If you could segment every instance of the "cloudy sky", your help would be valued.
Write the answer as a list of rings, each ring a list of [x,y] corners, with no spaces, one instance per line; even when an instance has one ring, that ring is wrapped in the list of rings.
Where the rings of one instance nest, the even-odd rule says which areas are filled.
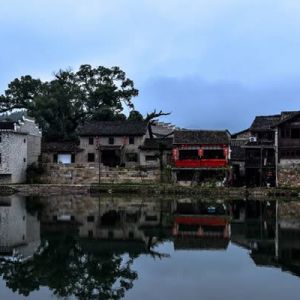
[[[50,79],[56,70],[72,67],[75,71],[79,65],[87,63],[96,66],[120,66],[135,83],[140,92],[139,97],[135,99],[136,108],[144,113],[155,108],[173,113],[165,119],[183,127],[228,129],[233,132],[249,127],[254,115],[273,114],[283,110],[300,110],[300,1],[294,0],[113,0],[0,0],[0,37],[1,41],[0,70],[0,94],[4,91],[10,81],[17,77],[27,74],[44,79]]]

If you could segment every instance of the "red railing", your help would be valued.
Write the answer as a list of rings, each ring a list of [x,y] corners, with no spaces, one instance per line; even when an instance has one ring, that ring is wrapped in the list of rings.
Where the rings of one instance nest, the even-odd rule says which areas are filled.
[[[174,166],[180,168],[220,168],[227,167],[228,165],[228,161],[225,159],[202,159],[198,160],[175,160],[174,162]]]

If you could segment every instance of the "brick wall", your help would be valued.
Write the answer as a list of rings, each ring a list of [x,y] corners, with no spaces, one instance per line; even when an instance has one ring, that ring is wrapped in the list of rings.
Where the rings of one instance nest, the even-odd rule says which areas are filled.
[[[87,184],[98,183],[99,177],[99,169],[97,164],[91,164],[72,164],[68,165],[50,164],[44,164],[47,173],[42,176],[42,181],[46,183],[61,184]],[[121,169],[116,168],[112,169],[102,166],[101,165],[100,175],[100,179],[102,183],[136,183],[155,182],[159,181],[160,177],[160,172],[157,170],[148,170],[144,171],[136,169]]]

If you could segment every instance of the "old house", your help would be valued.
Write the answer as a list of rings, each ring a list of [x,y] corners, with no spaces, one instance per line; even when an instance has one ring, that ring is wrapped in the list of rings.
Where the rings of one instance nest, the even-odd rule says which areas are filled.
[[[175,130],[174,135],[172,160],[173,158],[173,173],[175,177],[175,180],[194,181],[192,180],[198,181],[212,175],[215,176],[219,171],[224,180],[224,170],[228,168],[230,141],[230,133],[225,130],[221,131],[211,130]]]
[[[144,121],[100,121],[88,123],[81,127],[79,132],[80,142],[79,147],[84,150],[80,154],[79,161],[83,163],[86,162],[97,162],[101,161],[102,165],[110,167],[122,166],[129,167],[138,166],[140,163],[140,151],[139,149],[143,144],[145,140],[148,127],[148,123]]]
[[[296,111],[292,112],[281,112],[280,114],[268,116],[257,116],[250,127],[250,137],[248,142],[243,146],[245,149],[245,170],[246,182],[248,186],[271,186],[288,184],[289,185],[300,185],[300,176],[298,176],[297,168],[300,164],[300,112]]]
[[[230,148],[231,153],[230,155],[231,177],[231,184],[234,186],[241,186],[245,184],[245,148],[244,146],[248,143],[251,136],[251,133],[249,129],[244,130],[231,135]]]
[[[79,147],[76,142],[49,142],[47,143],[42,143],[42,159],[43,163],[50,163],[67,164],[76,163],[78,160],[78,154],[84,150],[80,148]]]
[[[249,186],[264,186],[268,185],[273,186],[276,184],[276,173],[275,150],[275,131],[274,126],[280,119],[281,115],[273,115],[269,116],[257,116],[250,127],[250,131],[251,135],[248,142],[245,145],[245,170],[246,184]]]
[[[140,147],[141,152],[140,155],[140,162],[141,166],[151,167],[156,168],[162,168],[167,165],[171,165],[171,156],[173,145],[173,138],[146,138],[144,142]]]
[[[28,117],[18,113],[19,114],[13,114],[9,116],[3,116],[0,120],[0,178],[1,182],[14,183],[24,182],[26,179],[26,170],[29,165],[37,162],[41,151],[41,138],[42,134],[34,120]]]
[[[277,164],[277,179],[279,185],[283,185],[287,184],[293,186],[300,186],[300,173],[298,169],[300,165],[300,111],[294,111],[292,112],[282,112],[278,121],[273,128],[275,131],[276,160]]]

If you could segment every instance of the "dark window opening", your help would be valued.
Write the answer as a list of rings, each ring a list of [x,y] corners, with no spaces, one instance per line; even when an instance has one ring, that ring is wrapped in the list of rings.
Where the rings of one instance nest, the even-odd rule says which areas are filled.
[[[281,150],[280,153],[280,157],[283,158],[300,158],[300,149],[296,149],[298,150]]]
[[[109,137],[108,142],[111,146],[112,145],[114,144],[114,137]]]
[[[199,229],[199,225],[197,224],[179,224],[179,226],[178,231],[185,232],[197,232]]]
[[[127,162],[137,162],[137,153],[128,153],[127,152],[126,157]]]
[[[134,232],[130,231],[129,234],[129,239],[132,239],[130,240],[134,239]]]
[[[186,159],[196,160],[200,159],[200,158],[198,154],[198,150],[180,150],[179,153],[179,159],[182,160],[188,160]]]
[[[94,139],[95,138],[91,137],[89,139],[89,145],[93,145],[94,143]]]
[[[300,138],[300,129],[298,128],[292,128],[291,131],[291,138],[294,139]]]
[[[108,237],[109,239],[113,239],[114,237],[114,232],[110,230],[108,233]]]
[[[134,144],[135,142],[134,137],[129,137],[129,144]]]
[[[152,215],[146,215],[145,220],[148,221],[157,221],[157,216],[152,216],[154,215],[150,216]]]
[[[155,155],[146,155],[145,158],[146,161],[157,161],[157,156]]]
[[[224,153],[223,149],[212,149],[210,150],[204,150],[203,158],[206,159],[225,159]]]
[[[23,158],[23,161],[26,162],[26,158]]]
[[[24,143],[26,143],[26,139],[24,139]]]
[[[88,232],[88,237],[92,238],[93,236],[93,232],[94,231],[90,230]]]
[[[58,155],[57,154],[53,154],[53,162],[56,163],[58,162]]]
[[[88,153],[88,162],[95,162],[95,154],[93,153]]]
[[[95,221],[95,217],[92,215],[88,216],[87,217],[87,222],[94,222]]]
[[[2,154],[0,152],[0,165],[2,162]]]
[[[2,134],[0,134],[0,144],[2,141]]]

